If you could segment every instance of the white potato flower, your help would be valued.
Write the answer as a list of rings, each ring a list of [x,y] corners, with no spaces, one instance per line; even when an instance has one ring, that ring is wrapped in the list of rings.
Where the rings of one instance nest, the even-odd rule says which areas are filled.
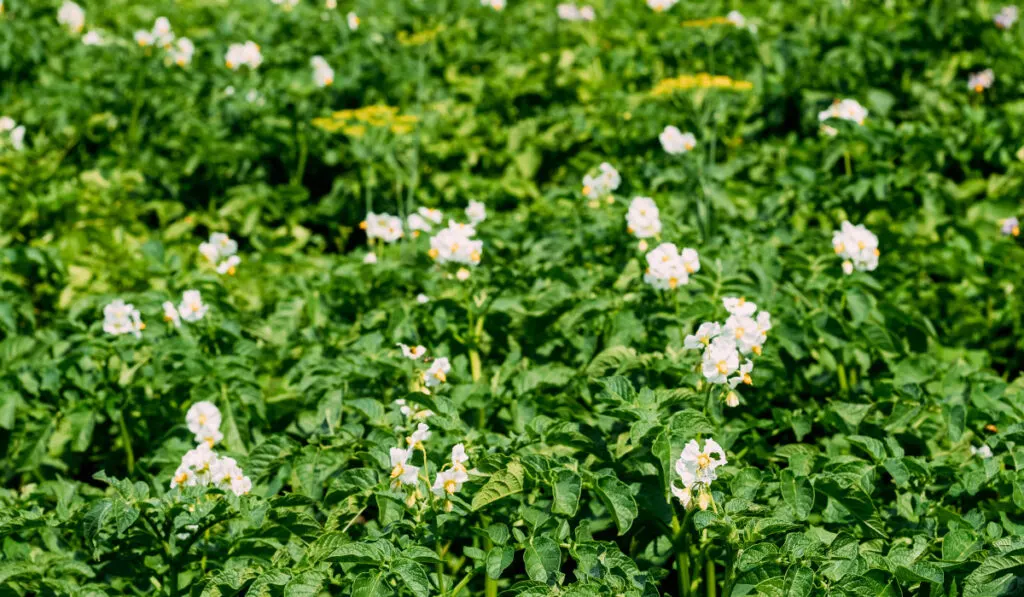
[[[700,267],[698,254],[694,249],[684,248],[681,254],[673,243],[663,243],[647,254],[646,259],[648,265],[644,277],[645,282],[659,290],[673,290],[681,285],[689,284],[689,275],[698,271]]]
[[[247,477],[234,459],[229,457],[220,457],[211,465],[211,483],[218,488],[225,491],[230,491],[238,496],[246,494],[251,490],[252,484],[251,480]]]
[[[970,74],[968,81],[968,88],[978,93],[981,93],[992,86],[994,82],[994,71],[990,68],[989,68],[979,72]]]
[[[836,255],[851,263],[852,267],[848,269],[844,264],[844,271],[855,269],[859,271],[873,271],[877,267],[880,254],[877,237],[862,225],[853,225],[848,221],[843,221],[840,230],[834,232],[832,243]]]
[[[682,154],[690,151],[694,149],[696,145],[696,137],[690,132],[683,133],[676,127],[671,125],[666,127],[659,136],[660,143],[665,151],[670,154]]]
[[[204,317],[208,310],[208,305],[203,304],[200,291],[196,290],[188,290],[183,293],[182,300],[178,307],[181,318],[188,322],[195,322],[200,320]]]
[[[677,4],[678,0],[647,0],[647,6],[656,12],[662,12],[666,11],[670,9],[676,4]]]
[[[574,3],[563,3],[558,5],[556,10],[560,19],[570,21],[593,21],[595,17],[595,13],[592,6],[578,6]]]
[[[126,303],[121,299],[116,299],[104,307],[104,317],[103,328],[106,333],[113,335],[132,334],[141,339],[141,332],[145,327],[141,320],[140,312],[131,303]]]
[[[746,19],[740,12],[736,10],[732,10],[727,14],[726,18],[730,23],[739,28],[743,28],[746,24]]]
[[[428,221],[440,225],[443,220],[443,214],[439,209],[423,207],[422,206],[417,209],[417,213]]]
[[[235,274],[239,265],[240,265],[241,259],[238,255],[232,255],[217,265],[216,270],[218,274],[225,275],[223,274],[231,275]]]
[[[462,283],[470,278],[471,274],[469,270],[463,267],[458,269],[456,273],[456,279]]]
[[[1018,237],[1020,233],[1020,225],[1017,217],[1010,217],[1001,221],[1000,225],[1001,233],[1006,236]]]
[[[983,459],[988,459],[992,457],[993,453],[991,449],[988,445],[983,444],[980,448],[971,445],[971,451],[972,455],[976,455]]]
[[[96,30],[91,30],[82,37],[82,43],[87,46],[100,46],[105,44],[105,41],[100,33]]]
[[[447,376],[451,369],[450,363],[447,358],[442,357],[434,360],[428,370],[423,373],[423,380],[427,387],[434,387],[439,385],[447,380]]]
[[[313,79],[316,86],[320,87],[324,87],[332,85],[335,75],[334,71],[322,56],[317,55],[311,58],[310,62],[313,69]]]
[[[743,297],[723,297],[723,305],[728,312],[733,315],[744,316],[752,316],[757,310],[756,304],[748,301]]]
[[[631,202],[626,216],[627,226],[627,231],[640,239],[655,237],[661,233],[662,227],[659,210],[654,200],[648,197],[635,197]]]
[[[836,99],[826,110],[819,112],[818,117],[819,121],[823,123],[830,119],[835,119],[844,120],[857,123],[859,125],[863,125],[865,120],[868,115],[868,111],[858,102],[852,99],[846,99],[840,100]],[[835,136],[838,132],[835,128],[823,124],[822,129],[825,134],[829,136]]]
[[[734,392],[730,391],[725,398],[725,402],[726,406],[731,408],[739,405],[739,396]]]
[[[418,304],[426,304],[430,299],[426,294],[422,293],[421,293],[417,295],[416,300]]]
[[[721,325],[716,322],[706,322],[701,324],[695,334],[686,336],[684,340],[684,348],[689,349],[698,349],[703,351],[712,341],[721,334],[722,330]]]
[[[360,25],[360,19],[355,12],[349,12],[346,16],[346,20],[348,28],[352,31],[354,31],[358,29]]]
[[[154,45],[155,39],[151,31],[139,30],[134,33],[133,38],[137,45],[141,47],[146,47]]]
[[[66,0],[61,6],[58,12],[57,19],[59,24],[63,25],[70,32],[76,34],[80,33],[84,27],[86,15],[84,9],[76,3],[70,0]]]
[[[7,133],[9,144],[14,150],[19,151],[24,150],[24,137],[26,130],[23,125],[19,126],[13,119],[7,116],[4,116],[0,118],[0,133]]]
[[[197,444],[207,442],[211,446],[221,440],[222,436],[212,442],[208,440],[219,435],[219,430],[222,420],[222,415],[216,405],[208,401],[201,401],[192,405],[186,413],[186,421],[189,431],[194,434]]]
[[[583,181],[582,194],[587,198],[592,200],[607,199],[611,199],[611,194],[621,185],[621,177],[616,169],[608,163],[604,162],[599,165],[598,171],[595,175],[588,174],[584,176]]]
[[[404,357],[408,358],[412,360],[417,360],[424,356],[426,352],[426,348],[421,345],[413,346],[411,347],[402,343],[396,345],[400,347]]]
[[[684,486],[692,489],[696,487],[703,491],[707,491],[713,481],[718,478],[717,468],[721,466],[725,466],[728,462],[725,457],[725,450],[713,439],[706,440],[702,450],[695,439],[691,439],[683,447],[683,451],[676,463],[675,469]]]
[[[181,323],[181,318],[174,304],[170,301],[167,301],[162,304],[164,315],[164,321],[171,324],[176,328],[180,327]]]
[[[428,425],[424,423],[419,423],[416,430],[407,438],[407,442],[410,447],[422,448],[422,444],[431,438],[432,433]]]
[[[460,443],[453,446],[451,454],[451,464],[453,469],[458,470],[465,471],[467,470],[465,465],[468,461],[468,456],[466,453],[464,444]]]
[[[375,264],[379,261],[375,253],[369,252],[364,256],[363,261],[364,264],[371,264],[369,265]]]
[[[387,243],[392,243],[398,240],[404,236],[403,224],[401,218],[388,214],[377,214],[369,212],[366,219],[359,226],[366,231],[368,240],[379,239]]]
[[[8,116],[0,116],[0,133],[9,131],[14,129],[16,125],[16,121],[12,118]]]
[[[763,338],[758,328],[757,322],[751,317],[744,315],[732,315],[726,320],[723,330],[723,335],[733,339],[738,350],[745,355],[755,351],[755,347],[757,347],[757,352],[760,353],[760,346],[763,342]]]
[[[251,41],[247,41],[243,44],[236,43],[230,45],[225,57],[225,65],[232,70],[237,70],[242,66],[247,66],[253,70],[257,69],[263,62],[261,50],[259,45]]]
[[[195,49],[194,43],[188,38],[184,37],[177,39],[172,48],[168,50],[166,61],[170,64],[174,64],[183,68],[191,64]]]
[[[486,219],[486,208],[484,203],[474,200],[470,200],[467,208],[465,209],[465,213],[471,224],[471,225],[475,226]]]
[[[418,237],[420,232],[430,232],[433,228],[424,217],[418,213],[413,213],[408,216],[406,222],[409,229],[412,233],[414,237]]]
[[[741,383],[748,385],[752,385],[753,383],[750,373],[752,372],[753,366],[753,361],[747,360],[740,366],[736,375],[728,380],[730,387],[735,388]]]
[[[740,355],[734,339],[724,334],[713,339],[704,352],[701,367],[702,373],[708,382],[714,384],[724,384],[728,382],[729,376],[736,372],[740,365]]]
[[[506,6],[506,0],[481,0],[481,5],[487,7],[491,8],[496,11],[502,11]]]
[[[413,465],[408,462],[413,453],[412,448],[404,449],[395,447],[390,449],[390,460],[392,468],[390,475],[392,482],[392,487],[396,488],[402,485],[409,485],[416,486],[419,472],[419,467]]]
[[[430,249],[428,253],[438,264],[455,263],[473,266],[477,265],[481,262],[483,247],[483,241],[472,238],[476,230],[468,226],[458,226],[454,227],[450,226],[441,230],[430,239]]]
[[[398,399],[394,402],[400,406],[400,411],[404,416],[416,419],[424,420],[434,415],[434,412],[428,409],[416,410],[409,406],[407,404],[405,399]]]
[[[1009,29],[1018,20],[1019,12],[1018,7],[1014,5],[1009,5],[1001,8],[1001,9],[993,18],[995,25],[1000,29]]]
[[[195,448],[189,451],[182,457],[181,462],[172,479],[170,485],[171,489],[181,486],[204,486],[209,485],[212,479],[212,470],[217,460],[217,456],[208,444],[202,443]]]

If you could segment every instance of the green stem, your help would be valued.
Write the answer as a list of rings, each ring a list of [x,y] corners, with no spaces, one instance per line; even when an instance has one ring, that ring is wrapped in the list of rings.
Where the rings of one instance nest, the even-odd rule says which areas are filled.
[[[689,542],[683,527],[680,523],[677,515],[673,512],[672,525],[672,530],[675,536],[674,541],[676,553],[676,561],[678,588],[678,593],[679,597],[689,597],[691,583],[689,569]]]
[[[133,450],[131,444],[131,438],[125,420],[125,415],[122,407],[119,418],[119,424],[123,442],[127,464],[127,470],[130,477],[133,473],[135,461]]]
[[[838,381],[840,389],[843,394],[848,394],[848,386],[846,373],[844,365],[841,363],[837,363],[837,373]]]
[[[436,544],[436,551],[438,555],[439,561],[437,565],[437,575],[440,594],[443,597],[447,597],[447,591],[445,587],[444,572],[444,554],[440,540],[438,540]]]
[[[456,585],[454,587],[450,595],[452,597],[456,597],[461,591],[469,582],[475,574],[476,570],[472,568],[461,581]]]
[[[705,566],[707,590],[707,597],[716,597],[717,586],[716,581],[715,563],[713,559],[710,555],[710,553],[706,553]]]
[[[844,154],[845,175],[848,177],[852,176],[851,156],[848,150],[844,150]]]
[[[301,185],[304,177],[304,173],[306,166],[308,154],[308,145],[303,131],[304,123],[296,122],[296,136],[299,147],[299,152],[296,169],[294,173],[291,181],[293,185]]]

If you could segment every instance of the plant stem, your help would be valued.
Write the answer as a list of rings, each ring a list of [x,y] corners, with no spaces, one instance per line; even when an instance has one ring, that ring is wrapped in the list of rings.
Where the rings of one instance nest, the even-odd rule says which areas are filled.
[[[707,597],[716,597],[717,586],[716,581],[715,564],[713,559],[707,551],[706,553],[705,566],[707,590]]]
[[[840,389],[843,394],[848,394],[848,386],[846,373],[844,365],[841,363],[837,363],[837,373],[838,381]]]
[[[444,573],[444,552],[440,540],[438,540],[436,544],[436,551],[440,560],[437,565],[437,575],[440,594],[443,597],[447,597],[447,591],[445,586]]]
[[[845,175],[848,177],[852,176],[851,156],[848,150],[844,150],[843,156],[844,154]]]
[[[449,597],[456,597],[472,578],[475,574],[475,569],[471,569],[461,581],[456,585],[454,587]]]
[[[683,527],[680,523],[677,515],[673,512],[672,525],[672,530],[675,535],[673,543],[675,544],[678,587],[678,593],[679,597],[689,597],[691,583],[689,569],[689,543]]]
[[[131,444],[131,438],[125,420],[125,414],[122,408],[119,418],[119,424],[124,446],[127,468],[129,476],[133,473],[135,461],[133,450]]]

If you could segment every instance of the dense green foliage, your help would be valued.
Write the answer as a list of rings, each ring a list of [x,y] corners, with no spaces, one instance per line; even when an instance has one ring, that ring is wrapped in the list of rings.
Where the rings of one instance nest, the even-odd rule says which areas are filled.
[[[2,0],[0,19],[0,112],[25,128],[24,149],[0,139],[0,595],[523,595],[1001,595],[1020,591],[1024,568],[1024,316],[1021,242],[1000,232],[1001,220],[1019,214],[1024,133],[1022,24],[1001,30],[991,20],[1002,5],[948,1],[683,3],[657,13],[640,0],[593,0],[594,22],[561,21],[549,0],[511,0],[501,12],[471,0],[339,0],[336,10],[305,0],[290,10],[269,0],[84,0],[85,26],[78,34],[57,22],[58,0]],[[771,315],[773,325],[737,407],[726,406],[728,386],[709,386],[684,339],[703,322],[726,320],[722,298],[741,295]],[[426,205],[459,222],[470,199],[486,204],[482,258],[465,281],[429,257],[429,233],[369,248],[360,224],[370,212],[407,215]],[[234,457],[254,485],[245,496],[207,486],[169,488],[184,454],[196,446],[185,413],[199,401],[213,402],[223,415],[217,453]],[[672,291],[644,283],[645,256],[625,226],[632,197],[651,196],[661,209],[661,240],[698,250],[702,267]],[[712,438],[725,449],[706,511],[671,497],[685,443]],[[845,275],[830,238],[846,219],[878,234],[878,269]],[[431,435],[410,458],[430,482],[393,488],[391,454],[420,423],[396,405],[429,410]],[[164,50],[131,41],[160,15],[196,44],[190,65],[167,65]],[[472,475],[453,496],[435,497],[428,486],[457,443],[465,444]],[[104,306],[118,297],[136,306],[146,326],[139,337],[104,333]],[[579,182],[605,161],[622,173],[614,202],[589,205]],[[197,249],[215,231],[239,241],[235,275],[218,274]],[[817,114],[839,98],[855,98],[869,110],[863,125],[832,119],[837,135],[823,134]],[[198,289],[209,312],[177,328],[163,321],[162,304]],[[450,358],[448,378],[424,394],[421,373],[433,362],[403,358],[396,342],[426,346],[428,358]],[[226,68],[228,46],[251,39],[263,49],[260,68]],[[658,136],[668,124],[694,133],[698,146],[682,156],[663,152]],[[666,79],[701,73],[730,77],[716,89],[705,79],[661,94]],[[334,68],[333,84],[317,87],[309,59],[318,54]],[[980,93],[968,88],[968,75],[991,67],[996,82]],[[704,21],[735,8],[748,23]],[[88,31],[100,31],[104,45],[83,44]],[[356,121],[372,105],[382,117]]]

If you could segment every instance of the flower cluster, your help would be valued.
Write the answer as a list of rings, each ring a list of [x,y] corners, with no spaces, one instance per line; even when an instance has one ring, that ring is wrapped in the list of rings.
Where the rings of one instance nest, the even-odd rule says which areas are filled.
[[[757,314],[757,305],[740,297],[725,297],[722,304],[730,314],[723,326],[717,322],[706,322],[701,324],[695,334],[687,336],[684,340],[684,348],[702,351],[701,373],[710,384],[726,384],[735,389],[740,383],[752,385],[753,361],[748,357],[761,354],[769,331],[772,327],[770,314],[764,310]],[[726,398],[727,406],[738,405],[738,397],[731,392]]]
[[[202,302],[200,290],[188,290],[183,293],[181,302],[176,308],[171,301],[164,302],[162,306],[164,313],[164,320],[177,328],[181,326],[181,320],[188,322],[195,322],[201,320],[210,308]]]
[[[475,227],[450,220],[449,227],[441,230],[430,239],[430,248],[428,252],[429,256],[440,264],[453,263],[474,266],[479,264],[482,256],[483,240],[473,239],[476,233]]]
[[[12,148],[18,151],[24,149],[24,137],[26,130],[24,125],[19,125],[11,118],[7,116],[0,116],[0,135],[6,134],[8,142]]]
[[[141,339],[141,333],[145,326],[141,319],[140,313],[131,303],[126,303],[121,299],[115,299],[104,307],[104,315],[103,330],[107,333],[113,335],[132,334]]]
[[[641,240],[641,250],[646,250],[646,243],[645,239],[658,236],[662,229],[659,210],[653,199],[648,197],[635,197],[631,202],[626,216],[627,226],[627,231]]]
[[[1000,29],[1007,29],[1013,26],[1019,16],[1019,11],[1017,6],[1013,5],[1009,5],[1001,8],[1001,9],[993,18],[995,25]]]
[[[722,75],[713,75],[706,73],[699,73],[695,75],[685,75],[661,80],[652,88],[650,94],[655,97],[670,95],[678,91],[683,91],[693,89],[712,89],[736,91],[748,91],[753,88],[753,82],[738,80]]]
[[[696,138],[691,132],[683,133],[676,127],[671,125],[666,127],[659,136],[660,143],[666,152],[673,155],[686,153],[692,150],[696,145]]]
[[[63,25],[70,32],[76,34],[81,32],[85,23],[85,12],[80,5],[70,0],[66,0],[61,6],[58,12],[57,19],[59,24]]]
[[[863,125],[868,113],[867,109],[854,99],[846,99],[840,100],[836,99],[829,107],[818,114],[818,120],[822,123],[830,119],[839,119],[854,122],[859,125]],[[839,132],[833,127],[823,124],[821,129],[827,136],[834,136]]]
[[[414,237],[418,237],[420,232],[429,232],[433,229],[432,224],[440,224],[443,219],[443,215],[440,210],[421,206],[417,210],[417,212],[409,215],[406,222],[409,229]],[[471,205],[476,202],[470,201]]]
[[[1020,225],[1017,217],[1010,217],[1001,221],[1001,232],[1003,235],[1017,237],[1020,233]]]
[[[647,267],[644,277],[644,281],[659,290],[673,290],[682,285],[689,284],[689,275],[699,271],[700,267],[699,257],[696,250],[689,248],[684,248],[680,254],[674,243],[662,243],[646,255]]]
[[[647,6],[656,12],[662,12],[671,9],[674,5],[678,3],[678,0],[647,0]]]
[[[574,3],[562,3],[557,6],[557,13],[560,19],[570,21],[593,21],[596,15],[593,7],[589,5],[583,6],[578,6]]]
[[[608,163],[604,162],[599,165],[597,174],[588,174],[584,176],[583,181],[582,194],[596,205],[596,201],[602,199],[606,199],[610,204],[613,200],[612,193],[621,185],[621,177],[616,169]]]
[[[225,57],[225,65],[232,70],[237,70],[244,65],[254,70],[258,68],[262,63],[263,59],[259,45],[251,41],[247,41],[243,44],[236,43],[230,45]]]
[[[694,503],[694,493],[697,497],[696,503],[701,510],[705,510],[710,506],[714,507],[714,501],[710,491],[711,483],[717,479],[716,469],[727,464],[724,449],[712,439],[707,439],[702,450],[696,440],[689,441],[685,446],[675,464],[674,468],[682,483],[682,487],[671,484],[671,492],[677,497],[684,508],[690,509]]]
[[[877,236],[861,225],[854,226],[848,221],[843,221],[840,230],[834,232],[832,242],[835,253],[844,259],[842,267],[847,276],[855,270],[860,271],[873,271],[877,267],[880,254]]]
[[[229,457],[219,457],[211,448],[224,438],[219,429],[222,418],[220,411],[212,402],[202,401],[193,405],[186,413],[186,421],[189,431],[193,433],[197,446],[184,455],[170,483],[171,489],[181,486],[214,486],[224,491],[230,491],[238,496],[250,493],[252,486],[251,478],[247,477],[234,459]]]
[[[367,219],[360,223],[360,228],[366,231],[367,239],[371,242],[377,238],[387,243],[392,243],[403,237],[404,233],[401,218],[386,213],[380,214],[376,214],[370,211],[367,215]]]
[[[424,443],[428,441],[432,434],[428,425],[420,422],[415,431],[406,438],[406,447],[394,447],[389,449],[389,455],[391,470],[390,476],[393,490],[405,487],[411,488],[406,502],[409,507],[422,497],[419,485],[421,467],[412,464],[416,449],[423,453],[423,465],[427,465],[426,449]],[[453,508],[452,498],[469,478],[470,472],[467,468],[468,458],[463,444],[459,443],[452,447],[450,459],[437,473],[430,489],[434,495],[445,500],[443,507],[446,512],[450,512]],[[424,481],[430,483],[425,476]]]
[[[977,93],[981,93],[992,86],[994,83],[994,74],[993,69],[989,68],[979,72],[970,74],[968,80],[968,88]]]
[[[215,265],[218,274],[234,275],[241,261],[240,257],[236,254],[238,246],[237,242],[224,233],[212,233],[208,241],[200,244],[199,251],[211,264]]]
[[[138,45],[143,47],[158,46],[168,49],[172,46],[175,36],[169,21],[166,17],[161,16],[156,19],[151,31],[139,30],[134,33],[134,39]]]
[[[317,55],[312,58],[310,62],[313,69],[313,79],[316,86],[320,87],[324,87],[332,85],[334,78],[334,71],[322,56]]]

